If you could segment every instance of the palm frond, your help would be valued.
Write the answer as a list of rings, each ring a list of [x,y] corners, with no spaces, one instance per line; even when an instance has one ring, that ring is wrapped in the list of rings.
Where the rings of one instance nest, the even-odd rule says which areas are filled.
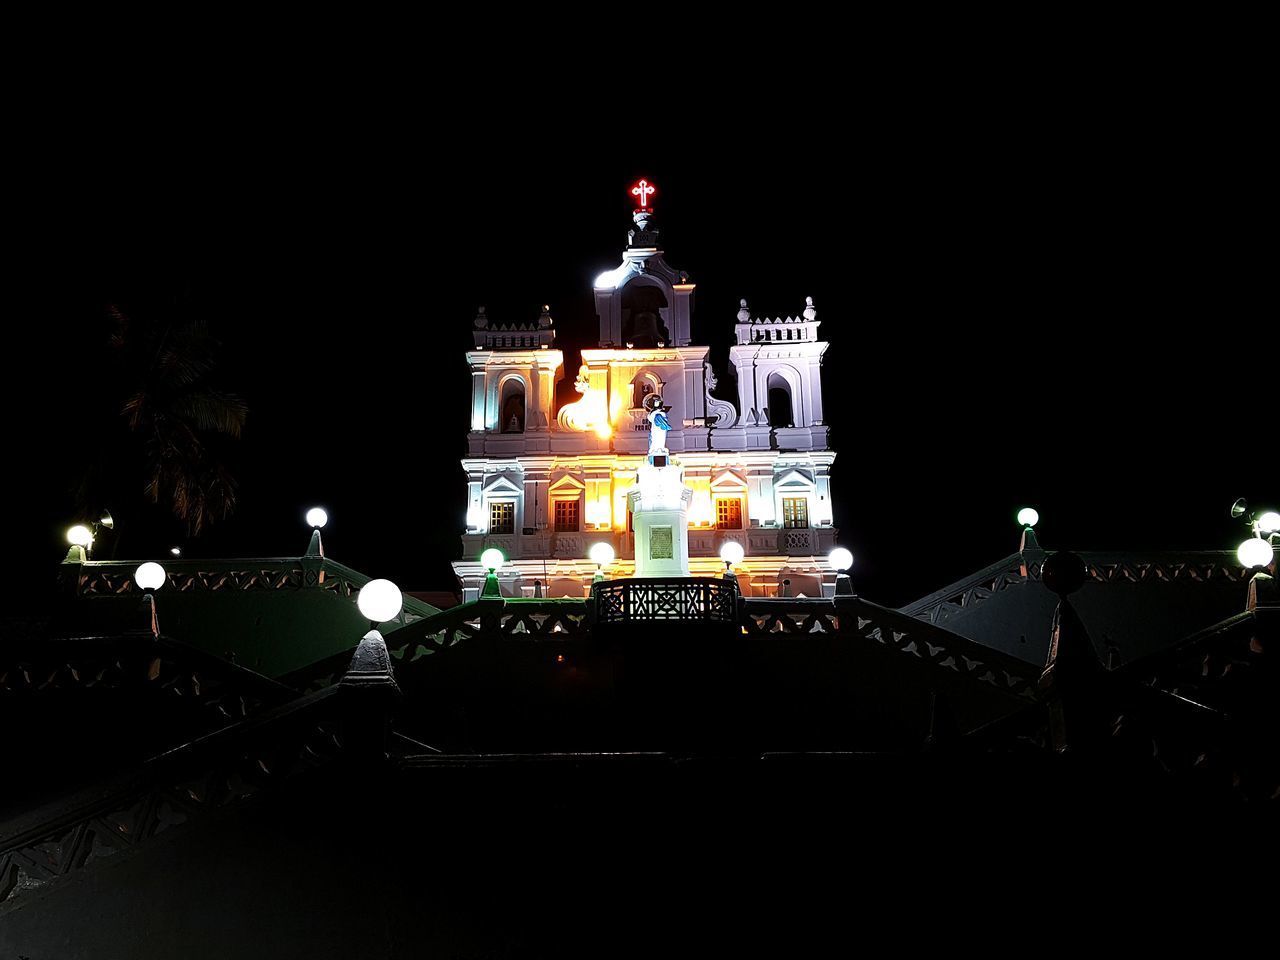
[[[199,430],[215,432],[238,438],[249,413],[247,405],[240,397],[211,390],[202,390],[181,395],[174,402],[173,407],[175,414],[186,419]]]

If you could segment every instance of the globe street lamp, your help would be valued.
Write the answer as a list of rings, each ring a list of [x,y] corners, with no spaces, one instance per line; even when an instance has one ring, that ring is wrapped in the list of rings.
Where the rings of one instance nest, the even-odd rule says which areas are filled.
[[[1280,513],[1273,511],[1264,511],[1259,516],[1250,511],[1244,497],[1234,501],[1229,513],[1233,519],[1244,518],[1252,534],[1250,538],[1242,542],[1237,549],[1237,560],[1245,569],[1262,568],[1270,566],[1274,560],[1275,550],[1273,542],[1280,533]]]
[[[376,631],[378,624],[394,620],[400,613],[403,607],[403,596],[399,588],[388,579],[374,579],[365,584],[360,590],[357,597],[357,606],[360,611],[370,622],[370,628]]]
[[[1274,549],[1268,541],[1259,537],[1253,537],[1242,542],[1237,549],[1237,558],[1241,565],[1247,569],[1268,567],[1274,559]]]
[[[592,545],[588,554],[591,561],[596,564],[596,571],[593,577],[593,583],[603,581],[603,569],[612,563],[615,557],[615,551],[611,544],[603,540]]]
[[[852,565],[854,560],[852,553],[848,549],[841,547],[836,547],[829,553],[828,560],[833,569],[837,571],[835,590],[836,596],[854,596],[851,579],[846,572]]]
[[[328,518],[327,511],[317,506],[309,509],[305,515],[305,521],[313,530],[310,544],[307,552],[308,556],[318,556],[323,559],[324,555],[320,530],[327,524]]]
[[[66,538],[69,544],[80,548],[87,553],[93,542],[93,536],[91,531],[86,525],[78,524],[71,527],[67,530]]]
[[[487,573],[483,589],[481,593],[482,598],[501,599],[501,592],[499,582],[496,573],[505,564],[505,557],[499,549],[491,547],[482,552],[480,559],[481,566],[486,569]]]
[[[725,563],[726,571],[726,575],[730,574],[734,566],[742,562],[745,555],[745,550],[740,542],[733,540],[727,540],[722,546],[719,553],[720,559]]]
[[[153,638],[158,638],[159,634],[158,621],[154,592],[162,587],[167,579],[166,570],[158,563],[149,561],[143,563],[136,568],[134,575],[134,583],[144,591],[143,603],[149,608],[150,624]]]

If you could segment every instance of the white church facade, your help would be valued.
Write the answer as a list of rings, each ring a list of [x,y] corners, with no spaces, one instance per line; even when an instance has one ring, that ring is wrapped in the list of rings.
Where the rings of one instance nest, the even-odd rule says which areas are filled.
[[[829,478],[834,459],[823,414],[820,364],[827,344],[819,339],[817,313],[811,298],[797,317],[753,318],[742,300],[729,357],[737,380],[737,404],[712,395],[718,383],[705,347],[694,343],[691,323],[693,282],[666,264],[648,204],[639,206],[621,265],[597,278],[593,287],[600,334],[596,346],[582,350],[574,401],[556,409],[556,385],[564,375],[564,354],[555,345],[555,328],[548,307],[534,323],[499,326],[481,310],[474,327],[475,349],[466,353],[473,384],[468,454],[462,461],[469,487],[462,559],[453,563],[466,600],[477,596],[486,575],[477,558],[494,546],[508,559],[497,573],[504,596],[585,596],[598,569],[587,555],[594,544],[608,542],[616,557],[603,574],[608,578],[630,577],[635,571],[636,534],[629,506],[650,441],[645,397],[660,395],[670,427],[665,443],[692,493],[688,506],[688,565],[691,575],[712,576],[725,572],[720,550],[728,540],[740,544],[746,556],[733,567],[744,596],[830,595],[836,580],[826,556],[836,544]],[[652,190],[643,180],[631,192],[645,201]]]

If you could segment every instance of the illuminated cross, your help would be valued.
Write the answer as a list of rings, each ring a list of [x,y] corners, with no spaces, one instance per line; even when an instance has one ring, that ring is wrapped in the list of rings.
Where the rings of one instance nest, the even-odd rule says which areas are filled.
[[[647,180],[642,179],[631,189],[631,193],[638,198],[640,208],[643,209],[648,206],[648,197],[657,191],[655,187],[647,182]]]

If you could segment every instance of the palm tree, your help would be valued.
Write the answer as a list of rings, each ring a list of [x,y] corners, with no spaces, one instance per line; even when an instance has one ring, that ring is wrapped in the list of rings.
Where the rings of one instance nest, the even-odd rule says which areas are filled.
[[[193,537],[232,514],[237,502],[237,484],[220,453],[222,438],[239,438],[249,410],[243,400],[211,385],[218,344],[203,319],[177,306],[162,320],[139,320],[113,304],[108,308],[114,327],[109,340],[119,377],[112,377],[124,398],[118,410],[142,453],[142,492],[149,501],[167,506]],[[137,464],[127,466],[113,453],[109,465],[100,465],[82,487],[82,500],[90,507],[100,507],[104,488],[119,487],[119,471],[133,472]]]

